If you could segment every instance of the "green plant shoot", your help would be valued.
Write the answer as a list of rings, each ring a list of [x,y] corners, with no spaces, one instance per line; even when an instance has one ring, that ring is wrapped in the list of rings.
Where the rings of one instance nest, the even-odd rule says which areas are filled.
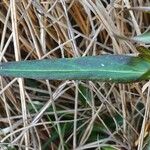
[[[0,76],[17,77],[27,78],[38,79],[61,80],[94,80],[108,82],[124,83],[133,82],[137,82],[142,80],[146,80],[150,78],[150,61],[140,56],[115,55],[102,55],[98,56],[92,56],[76,58],[67,58],[55,59],[33,60],[27,61],[11,62],[1,63],[0,68]]]

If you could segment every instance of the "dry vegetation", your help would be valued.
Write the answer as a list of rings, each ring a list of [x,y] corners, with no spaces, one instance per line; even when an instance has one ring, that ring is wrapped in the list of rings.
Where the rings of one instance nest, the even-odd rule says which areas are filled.
[[[68,150],[73,149],[80,150],[84,149],[121,150],[148,149],[149,141],[149,129],[150,125],[149,118],[149,108],[150,104],[149,99],[149,82],[136,83],[132,84],[113,84],[88,81],[84,82],[80,81],[49,81],[25,79],[18,79],[1,77],[0,82],[0,145],[1,149],[17,150],[18,149],[35,150],[46,149],[55,150]],[[2,0],[0,3],[0,58],[2,62],[39,59],[71,57],[78,57],[90,55],[111,54],[129,54],[137,55],[136,48],[139,44],[115,38],[114,34],[123,35],[127,37],[132,37],[149,30],[150,20],[150,14],[146,13],[139,8],[150,5],[150,0],[69,0],[9,0]],[[137,9],[128,9],[133,7]]]

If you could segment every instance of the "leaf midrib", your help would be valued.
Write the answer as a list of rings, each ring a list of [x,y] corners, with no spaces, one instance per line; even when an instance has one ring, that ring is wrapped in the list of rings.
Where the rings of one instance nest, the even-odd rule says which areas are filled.
[[[33,70],[25,69],[27,70],[20,69],[22,70],[18,69],[2,69],[2,71],[17,72],[106,72],[110,73],[108,72],[113,73],[127,73],[131,74],[135,73],[138,74],[136,73],[141,74],[143,74],[145,72],[143,71],[144,72],[140,71],[131,71],[121,70],[123,71],[115,70],[103,70],[105,69],[101,70],[96,70],[98,69],[94,70],[95,69],[87,70],[42,70],[44,69],[40,70],[35,70],[31,69]]]

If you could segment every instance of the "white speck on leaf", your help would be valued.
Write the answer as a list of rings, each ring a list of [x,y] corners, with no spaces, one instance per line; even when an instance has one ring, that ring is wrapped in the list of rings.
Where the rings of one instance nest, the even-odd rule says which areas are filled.
[[[106,66],[103,64],[101,64],[101,66]]]

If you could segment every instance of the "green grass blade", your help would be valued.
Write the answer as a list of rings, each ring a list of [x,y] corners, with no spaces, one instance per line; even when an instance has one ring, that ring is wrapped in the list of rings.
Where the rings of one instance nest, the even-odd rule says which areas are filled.
[[[137,47],[137,51],[139,52],[139,56],[143,58],[143,59],[147,59],[149,62],[150,58],[150,50],[149,49],[142,46],[138,46],[140,47]]]
[[[37,79],[61,80],[96,80],[110,82],[134,82],[142,80],[149,79],[150,75],[149,77],[150,62],[140,57],[129,56],[121,55],[103,55],[99,56],[94,56],[75,58],[54,59],[36,60],[27,61],[13,62],[1,63],[0,68],[0,76],[19,77]]]

